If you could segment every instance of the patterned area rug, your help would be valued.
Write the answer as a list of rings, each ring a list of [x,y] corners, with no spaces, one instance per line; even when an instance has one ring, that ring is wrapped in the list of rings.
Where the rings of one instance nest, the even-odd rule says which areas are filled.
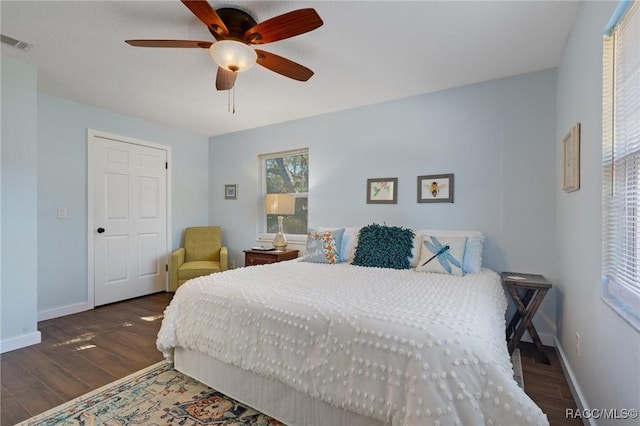
[[[17,426],[36,425],[159,425],[194,426],[200,425],[217,426],[284,426],[282,423],[232,399],[173,369],[173,364],[163,361],[120,380],[105,386],[18,424]],[[512,355],[514,378],[524,390],[524,386],[519,348]]]
[[[174,370],[172,364],[164,361],[131,375],[18,424],[21,425],[167,425],[194,426],[198,425],[221,426],[283,426],[279,422],[210,388],[205,385]]]

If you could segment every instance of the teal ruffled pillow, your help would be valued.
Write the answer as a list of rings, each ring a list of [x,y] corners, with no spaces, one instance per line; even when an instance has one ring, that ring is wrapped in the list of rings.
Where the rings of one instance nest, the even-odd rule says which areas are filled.
[[[414,234],[412,230],[400,227],[392,227],[384,225],[373,224],[361,228],[359,234],[358,243],[352,265],[399,269],[408,269],[411,267],[409,259],[412,253]]]

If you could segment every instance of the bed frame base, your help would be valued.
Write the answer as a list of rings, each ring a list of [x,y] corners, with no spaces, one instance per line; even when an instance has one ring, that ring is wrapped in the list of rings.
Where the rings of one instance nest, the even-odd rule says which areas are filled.
[[[249,406],[290,426],[388,426],[388,424],[336,407],[315,399],[304,393],[300,392],[281,382],[249,372],[201,354],[177,347],[174,353],[175,369]]]

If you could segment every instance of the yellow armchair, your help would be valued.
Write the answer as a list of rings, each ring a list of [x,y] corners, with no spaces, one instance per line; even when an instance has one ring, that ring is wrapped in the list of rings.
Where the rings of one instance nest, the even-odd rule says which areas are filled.
[[[221,245],[221,228],[218,226],[203,226],[201,227],[190,227],[185,229],[184,234],[184,247],[180,247],[171,254],[170,273],[170,291],[176,291],[178,287],[188,280],[194,278],[201,276],[224,271],[228,269],[228,252],[227,247]]]

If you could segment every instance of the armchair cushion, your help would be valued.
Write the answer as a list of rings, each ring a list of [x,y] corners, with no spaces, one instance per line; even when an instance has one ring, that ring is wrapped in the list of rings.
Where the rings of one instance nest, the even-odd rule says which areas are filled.
[[[178,271],[178,276],[179,280],[186,280],[213,273],[221,271],[220,262],[216,261],[194,261],[192,262],[187,262],[181,265]]]

